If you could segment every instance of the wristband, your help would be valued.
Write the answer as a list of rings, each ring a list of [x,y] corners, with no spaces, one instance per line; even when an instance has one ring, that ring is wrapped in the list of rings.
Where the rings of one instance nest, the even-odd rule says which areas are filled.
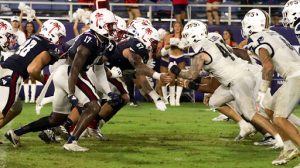
[[[161,74],[157,72],[154,72],[152,76],[153,79],[160,80],[160,78]]]
[[[262,93],[266,93],[266,91],[267,91],[269,87],[271,82],[266,80],[262,80],[261,85],[259,91],[264,92]]]

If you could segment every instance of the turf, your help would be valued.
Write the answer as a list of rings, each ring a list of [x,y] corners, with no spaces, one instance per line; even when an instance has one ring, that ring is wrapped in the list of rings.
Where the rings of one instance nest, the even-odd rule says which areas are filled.
[[[261,139],[262,135],[256,135],[239,143],[233,141],[234,137],[238,134],[238,126],[232,122],[214,122],[210,120],[219,114],[210,111],[200,103],[183,103],[181,107],[169,107],[166,112],[160,112],[155,109],[153,104],[147,103],[140,103],[139,107],[126,107],[119,112],[109,123],[104,126],[103,131],[111,140],[104,142],[89,138],[79,140],[81,145],[90,148],[90,152],[82,153],[67,152],[62,149],[63,142],[56,144],[45,144],[37,137],[37,133],[31,133],[24,135],[21,139],[22,146],[15,150],[9,142],[3,138],[4,144],[0,146],[0,167],[17,168],[93,168],[161,168],[227,168],[260,168],[277,167],[271,165],[271,161],[277,157],[279,151],[269,149],[266,147],[259,147],[252,145],[253,141]],[[51,112],[51,106],[46,106],[43,110],[41,116],[35,114],[33,104],[25,104],[23,111],[13,122],[1,130],[1,136],[10,128],[16,128]],[[296,159],[283,166],[279,168],[296,166],[300,161],[300,159]],[[300,108],[296,108],[296,113],[300,114]]]

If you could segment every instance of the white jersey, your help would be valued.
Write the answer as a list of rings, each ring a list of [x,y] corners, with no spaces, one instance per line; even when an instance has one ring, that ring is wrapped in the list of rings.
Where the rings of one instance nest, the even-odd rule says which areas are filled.
[[[208,62],[204,62],[204,68],[207,72],[212,73],[215,78],[222,84],[225,86],[228,86],[232,80],[245,76],[244,75],[248,75],[248,71],[246,67],[242,64],[236,61],[236,58],[231,55],[229,51],[222,46],[217,43],[215,43],[211,40],[207,39],[203,39],[197,42],[197,48],[194,48],[195,53],[199,53],[204,52],[209,55],[212,59]]]
[[[300,43],[300,23],[299,23],[295,26],[294,31],[294,32],[299,43]]]
[[[298,53],[292,45],[282,36],[276,32],[274,31],[268,30],[270,31],[265,31],[253,34],[248,40],[248,43],[247,48],[251,51],[258,55],[259,53],[259,49],[261,48],[265,48],[269,53],[272,58],[272,59],[274,66],[274,70],[278,73],[279,73],[282,78],[286,79],[290,77],[300,76],[300,57]]]

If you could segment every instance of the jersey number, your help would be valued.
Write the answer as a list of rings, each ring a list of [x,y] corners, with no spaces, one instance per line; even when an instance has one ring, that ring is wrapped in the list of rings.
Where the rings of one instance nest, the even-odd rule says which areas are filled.
[[[84,40],[85,43],[89,43],[91,41],[92,37],[88,36],[86,36]]]
[[[141,44],[143,43],[137,43],[136,46],[139,50],[144,48],[145,47]]]
[[[16,53],[17,54],[22,57],[25,57],[30,50],[37,44],[37,41],[33,40],[29,40],[23,45],[22,45]]]
[[[222,54],[225,58],[229,57],[233,62],[235,59],[228,50],[227,50],[222,46],[220,44],[216,43],[216,45]]]

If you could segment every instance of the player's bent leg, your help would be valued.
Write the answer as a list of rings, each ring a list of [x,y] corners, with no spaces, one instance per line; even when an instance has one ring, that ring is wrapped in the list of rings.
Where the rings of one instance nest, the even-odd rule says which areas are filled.
[[[54,112],[52,112],[50,116],[43,117],[38,120],[37,120],[19,128],[15,130],[8,130],[10,131],[6,132],[5,137],[12,143],[14,147],[18,147],[20,144],[20,139],[19,141],[21,135],[31,132],[35,132],[45,130],[49,128],[55,127],[60,125],[63,123],[67,116],[67,114],[63,114]]]
[[[22,109],[22,102],[18,99],[12,106],[11,108],[5,116],[6,117],[1,117],[0,122],[0,128],[1,128],[11,121],[14,118],[21,113]]]

